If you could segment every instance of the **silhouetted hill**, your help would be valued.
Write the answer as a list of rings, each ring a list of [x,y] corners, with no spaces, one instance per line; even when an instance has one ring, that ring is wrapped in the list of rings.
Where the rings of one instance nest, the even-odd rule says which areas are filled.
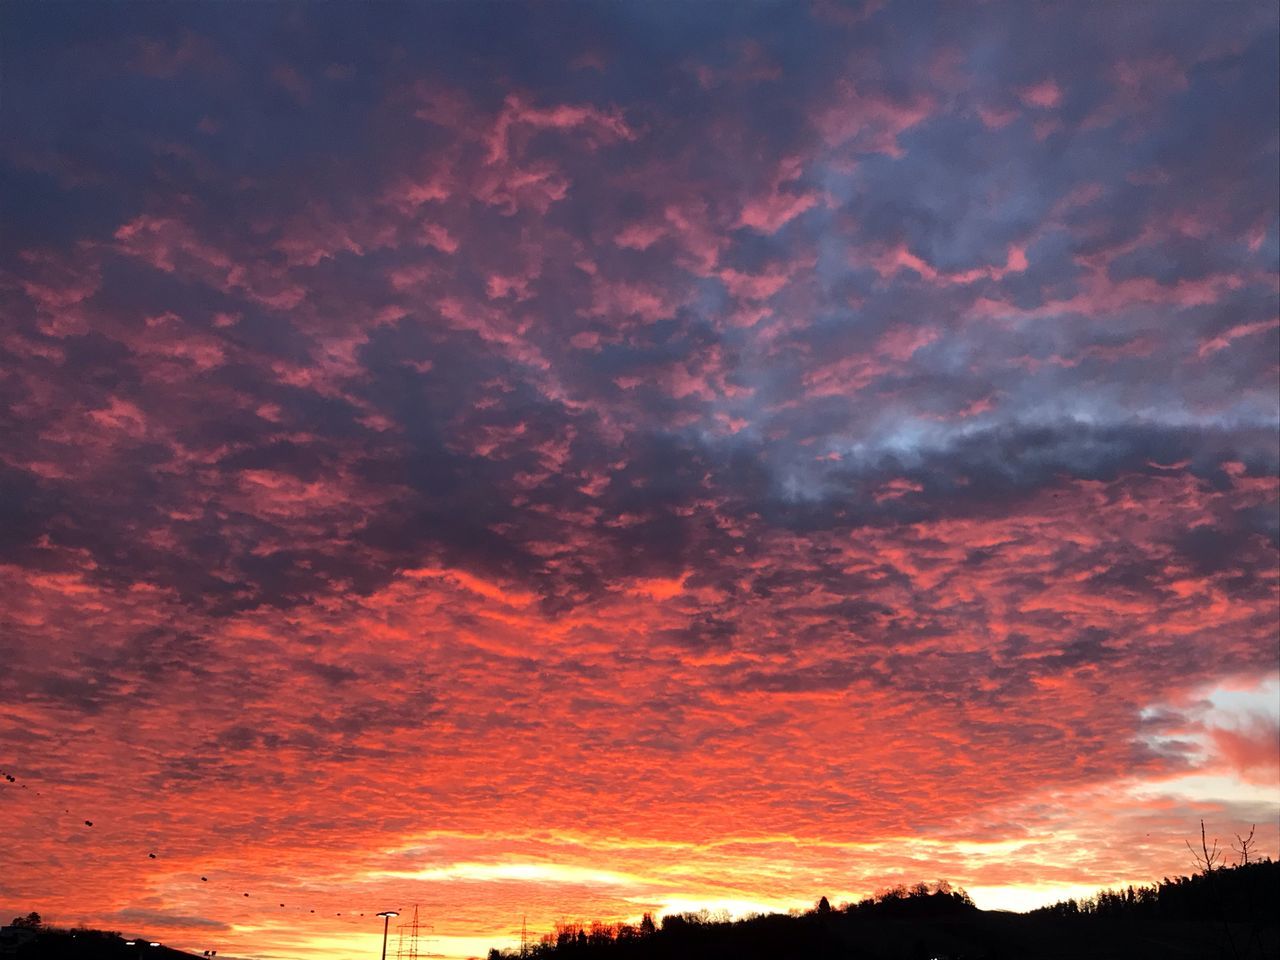
[[[163,945],[152,947],[149,940],[136,940],[131,943],[117,933],[86,929],[69,930],[46,927],[33,931],[31,939],[10,936],[7,943],[0,941],[0,957],[11,957],[17,960],[139,960],[204,960],[198,955],[176,950]]]
[[[667,916],[658,928],[647,918],[643,925],[563,925],[527,953],[534,960],[958,960],[1262,960],[1280,957],[1280,927],[1272,913],[1280,898],[1280,863],[1264,862],[1126,891],[1104,891],[1084,901],[1070,901],[1028,914],[978,910],[963,892],[920,884],[909,890],[902,888],[833,910],[823,899],[815,910],[801,915],[771,915],[736,921],[717,919],[706,913]],[[519,955],[516,951],[490,951],[491,960]]]

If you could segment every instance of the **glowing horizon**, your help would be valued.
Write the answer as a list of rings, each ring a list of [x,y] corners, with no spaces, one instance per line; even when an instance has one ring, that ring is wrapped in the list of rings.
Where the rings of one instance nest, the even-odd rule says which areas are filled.
[[[1278,26],[1270,4],[1143,6],[906,3],[574,4],[135,5],[7,5],[0,197],[0,760],[0,832],[12,845],[0,885],[0,922],[27,912],[255,960],[348,960],[381,947],[380,910],[419,907],[438,954],[470,958],[569,921],[617,922],[704,908],[739,915],[855,900],[896,885],[948,880],[986,909],[1017,909],[1189,872],[1201,819],[1224,846],[1256,824],[1259,855],[1280,857],[1280,172]]]

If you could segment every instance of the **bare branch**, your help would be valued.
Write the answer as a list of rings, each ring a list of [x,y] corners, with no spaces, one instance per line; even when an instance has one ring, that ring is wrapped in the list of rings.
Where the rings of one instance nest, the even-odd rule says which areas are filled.
[[[1238,855],[1238,862],[1240,866],[1247,865],[1250,861],[1250,852],[1255,844],[1255,838],[1256,824],[1251,826],[1250,832],[1246,838],[1236,833],[1236,843],[1232,844],[1233,849]]]
[[[1223,853],[1219,848],[1217,838],[1212,842],[1212,848],[1207,840],[1205,826],[1202,818],[1201,823],[1201,851],[1197,852],[1188,842],[1184,841],[1192,854],[1198,867],[1204,872],[1208,873],[1220,866],[1223,858]]]

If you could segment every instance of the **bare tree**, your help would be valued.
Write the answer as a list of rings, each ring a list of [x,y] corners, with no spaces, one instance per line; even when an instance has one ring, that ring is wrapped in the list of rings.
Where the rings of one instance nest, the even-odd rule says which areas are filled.
[[[1238,854],[1240,867],[1246,865],[1250,862],[1250,852],[1255,844],[1255,836],[1256,824],[1251,826],[1250,832],[1246,838],[1236,833],[1236,841],[1232,846],[1234,851]]]
[[[1195,860],[1198,867],[1207,874],[1222,864],[1223,853],[1219,848],[1217,838],[1212,842],[1212,849],[1206,838],[1205,824],[1202,818],[1200,825],[1202,841],[1200,853],[1190,845],[1189,841],[1184,841]]]
[[[1213,872],[1223,865],[1223,852],[1219,848],[1217,838],[1211,844],[1207,839],[1204,821],[1201,818],[1201,847],[1199,853],[1187,840],[1185,842],[1197,865],[1204,873],[1208,889],[1213,899],[1218,917],[1222,924],[1226,945],[1232,958],[1239,960],[1240,955],[1236,947],[1230,925],[1227,920],[1221,897],[1219,886]]]

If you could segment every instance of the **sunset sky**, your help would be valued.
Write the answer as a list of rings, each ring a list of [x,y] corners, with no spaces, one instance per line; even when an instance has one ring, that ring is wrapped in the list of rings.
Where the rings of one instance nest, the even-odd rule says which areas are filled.
[[[900,882],[947,879],[987,908],[1024,909],[1105,886],[1189,872],[1201,817],[1222,843],[1256,822],[1262,854],[1280,856],[1280,505],[1279,35],[1275,3],[314,3],[5,3],[0,38],[0,771],[0,923],[28,910],[234,957],[345,960],[378,954],[381,910],[421,908],[436,954],[467,958],[568,920],[618,920],[703,906],[739,914],[855,899]]]

